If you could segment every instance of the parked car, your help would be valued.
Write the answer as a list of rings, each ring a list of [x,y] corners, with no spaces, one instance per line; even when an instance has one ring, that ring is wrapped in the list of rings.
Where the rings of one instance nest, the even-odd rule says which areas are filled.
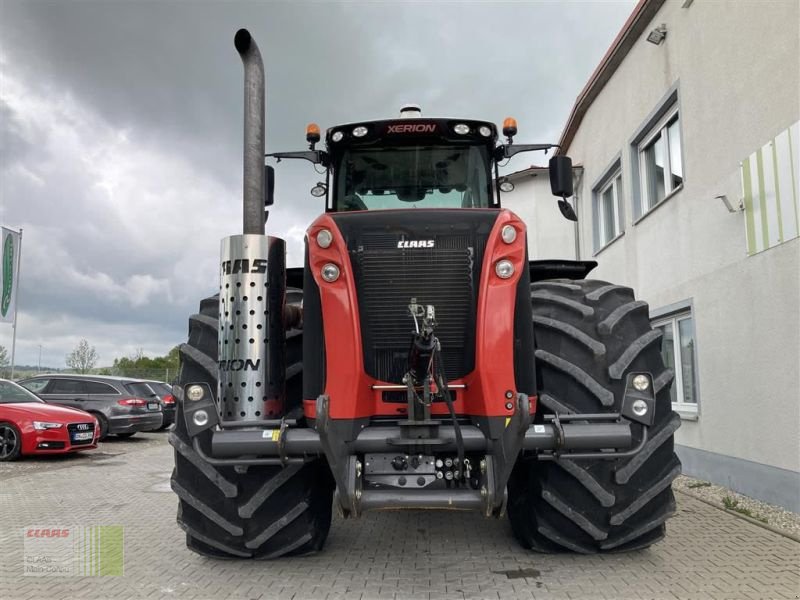
[[[48,404],[21,386],[11,381],[0,379],[0,461],[14,460],[22,455],[47,454],[60,454],[96,448],[99,435],[98,420],[90,414],[81,410]]]
[[[19,381],[19,384],[36,394],[48,403],[78,408],[90,413],[97,418],[100,431],[100,440],[104,439],[110,434],[125,438],[133,435],[139,431],[146,431],[160,428],[163,417],[160,400],[152,396],[152,390],[141,380],[119,377],[69,374],[50,374],[36,376]]]
[[[153,391],[156,396],[160,399],[162,406],[163,420],[160,429],[165,429],[175,421],[175,400],[173,393],[172,386],[166,382],[146,380],[145,382]]]

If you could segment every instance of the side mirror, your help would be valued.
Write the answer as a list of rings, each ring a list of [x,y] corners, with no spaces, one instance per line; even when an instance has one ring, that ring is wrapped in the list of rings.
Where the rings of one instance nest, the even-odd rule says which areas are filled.
[[[265,165],[265,194],[264,203],[266,207],[273,205],[274,201],[274,195],[275,173],[274,168],[269,165]]]
[[[558,207],[561,213],[567,220],[574,221],[578,221],[577,215],[572,207],[564,198],[558,200]]]
[[[564,198],[571,197],[573,193],[572,160],[568,156],[560,155],[556,155],[551,158],[549,162],[549,173],[552,195]]]

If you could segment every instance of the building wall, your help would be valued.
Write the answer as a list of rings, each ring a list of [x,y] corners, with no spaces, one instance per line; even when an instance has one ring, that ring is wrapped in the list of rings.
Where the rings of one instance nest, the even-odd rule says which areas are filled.
[[[557,200],[551,193],[547,169],[528,170],[510,178],[516,186],[512,192],[503,193],[501,197],[502,206],[511,210],[525,222],[528,228],[528,252],[530,260],[545,259],[567,259],[574,260],[576,257],[574,224],[563,217],[558,209]]]
[[[716,196],[723,194],[735,205],[741,196],[740,161],[800,119],[800,18],[797,1],[749,2],[713,2],[697,0],[684,9],[681,1],[667,0],[646,31],[663,23],[669,33],[659,47],[640,38],[588,110],[567,153],[584,167],[578,205],[583,259],[593,257],[591,187],[617,156],[621,158],[624,194],[624,234],[594,256],[600,264],[593,277],[630,285],[654,310],[681,302],[692,302],[696,339],[700,413],[695,420],[685,420],[676,435],[686,472],[729,485],[740,491],[800,510],[800,262],[800,238],[747,257],[743,212],[730,213]],[[630,144],[635,133],[672,89],[677,89],[684,169],[684,187],[635,223],[631,199],[634,185]]]

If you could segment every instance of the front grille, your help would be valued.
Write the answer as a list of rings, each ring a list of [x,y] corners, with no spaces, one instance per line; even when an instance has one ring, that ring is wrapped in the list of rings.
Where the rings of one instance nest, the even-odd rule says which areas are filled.
[[[74,424],[68,424],[67,427],[69,433],[70,443],[73,446],[86,445],[91,444],[93,440],[93,436],[85,440],[75,440],[74,438],[76,433],[94,432],[94,423],[82,423],[78,424],[72,423]]]
[[[397,236],[381,234],[364,237],[364,248],[356,254],[356,276],[366,368],[368,374],[385,381],[400,383],[408,367],[407,360],[414,323],[408,311],[408,305],[413,297],[421,305],[434,305],[437,322],[435,332],[441,343],[443,364],[448,378],[454,379],[466,375],[473,368],[474,358],[475,284],[475,249],[466,236],[450,237],[436,237],[434,248],[397,249]]]
[[[365,370],[369,376],[399,385],[408,369],[408,357],[414,323],[407,308],[413,297],[418,304],[435,306],[437,323],[435,332],[441,343],[443,364],[448,380],[464,377],[474,369],[476,307],[481,268],[486,241],[497,216],[495,210],[426,210],[381,211],[336,214],[334,218],[346,241],[353,270],[358,300]],[[415,242],[424,247],[398,247],[398,242]],[[426,247],[432,239],[434,247]]]

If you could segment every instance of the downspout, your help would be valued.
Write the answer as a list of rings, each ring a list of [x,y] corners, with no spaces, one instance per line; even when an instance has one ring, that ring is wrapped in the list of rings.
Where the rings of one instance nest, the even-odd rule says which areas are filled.
[[[579,206],[580,189],[583,177],[583,168],[579,169],[576,169],[577,172],[574,176],[573,188],[575,192],[574,197],[575,204],[574,208],[577,215],[580,215]],[[573,223],[574,228],[575,260],[581,260],[580,231],[580,218]]]

